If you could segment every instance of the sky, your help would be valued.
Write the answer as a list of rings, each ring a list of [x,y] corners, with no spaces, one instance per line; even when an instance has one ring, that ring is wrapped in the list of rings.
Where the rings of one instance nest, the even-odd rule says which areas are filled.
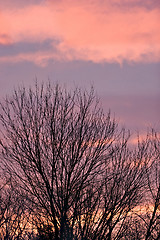
[[[160,0],[40,0],[0,0],[0,98],[12,93],[13,89],[19,85],[23,84],[26,86],[34,85],[36,78],[39,83],[51,81],[62,84],[70,88],[77,86],[88,89],[93,85],[97,94],[100,97],[105,113],[110,109],[112,114],[117,120],[119,124],[134,131],[144,131],[148,128],[152,127],[160,129],[160,40]]]

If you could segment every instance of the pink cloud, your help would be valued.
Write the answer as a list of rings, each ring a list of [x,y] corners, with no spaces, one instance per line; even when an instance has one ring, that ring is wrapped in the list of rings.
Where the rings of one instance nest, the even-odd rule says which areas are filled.
[[[29,53],[23,53],[11,56],[8,56],[0,57],[0,63],[9,63],[7,62],[14,64],[16,63],[25,61],[26,62],[32,62],[36,65],[43,67],[45,67],[50,59],[55,59],[59,61],[63,59],[60,56],[59,59],[57,54],[55,54],[47,52],[43,52],[39,51],[41,52]]]
[[[1,34],[0,37],[0,45],[8,45],[12,43],[12,42],[9,36],[5,34]]]
[[[11,44],[10,31],[9,23],[10,22],[6,21],[4,13],[3,15],[1,11],[0,13],[0,45],[6,45]]]
[[[123,60],[148,62],[149,61],[160,61],[160,34],[159,30],[160,10],[155,8],[149,11],[144,8],[136,6],[128,11],[113,3],[122,3],[123,1],[117,0],[107,1],[77,1],[69,0],[53,1],[49,1],[44,4],[36,5],[20,8],[16,10],[9,9],[5,9],[3,13],[5,21],[0,25],[0,35],[4,34],[1,27],[2,26],[6,33],[14,42],[25,41],[43,41],[46,39],[58,39],[59,43],[56,45],[57,51],[57,57],[53,51],[53,53],[49,52],[41,53],[43,55],[60,59],[72,60],[76,59],[89,60],[96,62],[100,62],[104,61],[109,62],[122,62]],[[6,28],[8,24],[9,29]]]

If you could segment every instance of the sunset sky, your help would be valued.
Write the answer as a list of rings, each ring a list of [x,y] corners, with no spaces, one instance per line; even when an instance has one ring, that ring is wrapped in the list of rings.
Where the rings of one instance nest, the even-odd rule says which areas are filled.
[[[49,78],[51,82],[57,82],[65,85],[70,88],[77,86],[89,89],[92,84],[101,99],[105,110],[111,109],[112,113],[120,123],[130,129],[142,131],[148,127],[154,127],[160,129],[160,110],[159,106],[160,100],[160,0],[26,0],[0,0],[0,98],[12,92],[14,87],[22,83],[27,86],[34,84],[36,77],[38,82],[47,82]]]

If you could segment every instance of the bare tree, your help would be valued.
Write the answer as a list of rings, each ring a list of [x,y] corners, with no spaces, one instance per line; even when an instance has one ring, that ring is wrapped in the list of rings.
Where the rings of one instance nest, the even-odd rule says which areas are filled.
[[[1,112],[0,119],[3,131],[3,138],[0,143],[2,152],[1,157],[6,165],[20,184],[22,190],[28,195],[27,198],[31,203],[32,207],[43,216],[47,215],[53,225],[56,239],[72,238],[73,230],[76,224],[79,210],[83,212],[81,201],[86,202],[88,197],[85,193],[85,189],[96,180],[99,175],[104,171],[105,156],[108,154],[108,150],[113,140],[116,126],[114,121],[111,121],[109,113],[106,118],[102,111],[94,101],[94,95],[92,90],[90,93],[75,90],[73,94],[69,93],[65,90],[64,91],[58,86],[52,89],[50,85],[45,90],[43,86],[40,87],[36,86],[35,92],[30,89],[28,93],[24,88],[14,92],[14,95],[10,98],[6,98],[5,103],[1,104]]]
[[[135,239],[135,237],[131,238],[133,236],[137,235],[137,239],[146,239],[144,240],[156,239],[156,240],[160,239],[160,141],[159,134],[152,130],[152,132],[147,134],[146,138],[141,141],[138,141],[138,152],[137,150],[138,156],[144,157],[142,162],[144,167],[145,173],[144,171],[143,178],[145,179],[142,193],[142,197],[143,201],[135,211],[135,208],[131,216],[132,219],[128,218],[128,226],[131,226],[129,230],[123,226],[125,232],[125,236],[130,236],[129,240],[130,239]]]
[[[19,198],[19,197],[16,192],[16,186],[12,180],[11,177],[6,176],[6,173],[3,174],[1,171],[1,176],[0,180],[1,184],[0,193],[0,239],[4,240],[13,239],[21,239],[26,229],[28,221],[27,222],[28,218],[29,211],[26,212],[26,210],[23,205],[23,199]]]
[[[57,85],[53,87],[49,84],[46,86],[36,86],[35,90],[22,88],[14,92],[11,97],[7,97],[1,105],[0,121],[1,125],[1,138],[0,142],[1,150],[1,163],[11,174],[19,186],[19,198],[23,199],[27,209],[32,212],[33,217],[32,222],[41,231],[49,231],[53,239],[61,240],[74,239],[93,239],[97,240],[106,239],[120,239],[123,225],[127,221],[127,217],[131,210],[140,203],[142,198],[143,176],[144,172],[142,156],[138,158],[137,153],[129,150],[127,144],[129,136],[122,129],[121,133],[117,131],[117,124],[111,118],[109,113],[105,116],[95,97],[93,89],[89,92],[77,89],[71,93]],[[44,223],[42,227],[40,223]]]
[[[145,240],[150,239],[156,239],[156,240],[160,239],[160,137],[158,133],[152,129],[152,133],[150,135],[150,145],[151,145],[148,152],[149,155],[151,160],[151,164],[149,169],[147,172],[147,180],[148,192],[146,218],[145,220],[146,224],[146,233]]]

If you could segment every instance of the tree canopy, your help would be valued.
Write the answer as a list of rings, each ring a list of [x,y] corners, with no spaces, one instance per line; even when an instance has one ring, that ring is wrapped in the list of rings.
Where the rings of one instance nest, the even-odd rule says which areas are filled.
[[[0,106],[0,127],[1,131],[0,146],[0,163],[2,167],[2,176],[6,175],[10,182],[9,187],[5,189],[9,193],[5,196],[8,200],[4,198],[4,187],[0,190],[0,199],[4,203],[14,197],[16,201],[0,212],[0,222],[5,230],[10,220],[6,217],[8,212],[14,212],[12,219],[17,223],[17,218],[21,223],[17,225],[13,238],[8,235],[8,239],[20,239],[28,235],[28,239],[55,239],[59,240],[76,239],[82,240],[93,239],[97,240],[110,239],[136,239],[136,236],[145,236],[137,239],[158,239],[160,232],[158,220],[160,192],[159,158],[159,138],[154,134],[141,143],[139,142],[136,149],[131,149],[128,144],[130,134],[124,129],[119,129],[118,125],[109,112],[105,115],[96,97],[93,89],[88,92],[77,88],[73,91],[68,91],[58,85],[35,85],[35,88],[25,89],[24,87],[14,91],[13,95],[5,99]],[[140,213],[135,213],[135,208],[142,205],[145,195],[145,191],[151,193],[154,207],[150,214],[137,217]],[[137,227],[139,219],[143,219],[145,231],[134,226],[137,220]],[[7,232],[1,230],[2,240]],[[126,226],[132,226],[129,233]],[[5,187],[5,181],[1,180]]]

